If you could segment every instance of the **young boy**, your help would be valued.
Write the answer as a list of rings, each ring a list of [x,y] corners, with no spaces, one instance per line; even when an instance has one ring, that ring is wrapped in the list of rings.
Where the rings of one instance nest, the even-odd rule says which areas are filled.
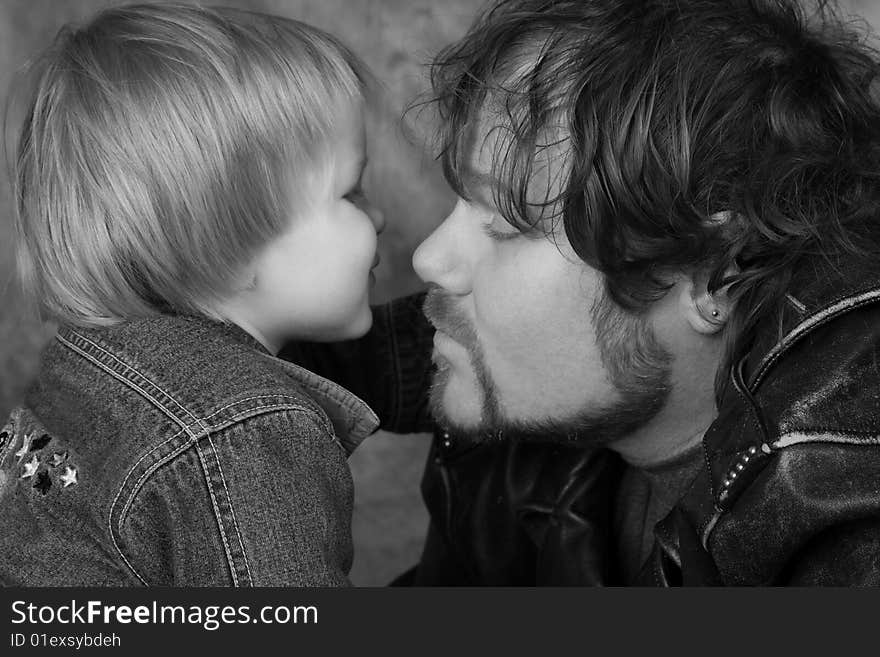
[[[9,585],[344,585],[351,565],[352,482],[345,457],[378,424],[374,413],[358,398],[336,385],[274,356],[288,339],[337,340],[363,335],[372,323],[368,294],[382,220],[363,198],[360,183],[366,162],[363,116],[367,75],[359,61],[331,36],[299,22],[243,11],[160,4],[107,9],[82,28],[64,30],[34,68],[35,87],[19,138],[15,172],[18,269],[47,316],[61,326],[43,357],[38,380],[0,432],[0,582]]]

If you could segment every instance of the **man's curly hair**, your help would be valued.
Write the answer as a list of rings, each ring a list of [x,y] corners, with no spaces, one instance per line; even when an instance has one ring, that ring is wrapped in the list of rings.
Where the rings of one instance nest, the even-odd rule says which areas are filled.
[[[578,257],[603,274],[612,300],[636,313],[664,294],[674,272],[699,272],[708,278],[710,292],[724,287],[734,304],[727,328],[728,348],[716,385],[719,395],[729,366],[745,353],[758,325],[774,318],[794,273],[808,258],[877,257],[880,213],[880,110],[877,97],[878,56],[861,25],[845,21],[830,2],[814,3],[809,9],[794,0],[500,0],[481,16],[466,36],[437,57],[430,72],[440,119],[440,156],[449,182],[460,196],[468,199],[469,160],[474,148],[475,126],[492,117],[492,193],[499,212],[522,232],[549,231],[560,224]],[[535,172],[553,152],[555,173],[535,193]]]

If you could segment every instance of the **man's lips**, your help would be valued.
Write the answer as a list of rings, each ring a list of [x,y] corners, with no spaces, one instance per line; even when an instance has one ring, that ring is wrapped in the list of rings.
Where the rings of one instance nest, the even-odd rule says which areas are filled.
[[[439,342],[439,343],[448,342],[456,342],[449,335],[440,329],[436,329],[433,338],[435,345]]]
[[[446,342],[453,343],[465,348],[475,340],[468,328],[468,324],[450,297],[438,292],[436,288],[431,287],[428,292],[423,308],[425,318],[435,329],[435,344]]]
[[[464,349],[463,343],[458,340],[448,332],[437,327],[434,334],[433,341],[435,348],[441,351],[458,350]]]
[[[433,337],[433,359],[440,358],[446,361],[456,353],[461,351],[462,346],[446,333],[440,330],[436,330]]]

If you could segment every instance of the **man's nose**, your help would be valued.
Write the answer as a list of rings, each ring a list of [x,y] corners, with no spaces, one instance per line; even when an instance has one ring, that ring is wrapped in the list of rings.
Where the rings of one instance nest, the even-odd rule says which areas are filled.
[[[417,275],[426,283],[433,283],[454,294],[467,294],[470,290],[470,268],[468,256],[469,250],[459,205],[418,247],[413,254],[413,267]]]

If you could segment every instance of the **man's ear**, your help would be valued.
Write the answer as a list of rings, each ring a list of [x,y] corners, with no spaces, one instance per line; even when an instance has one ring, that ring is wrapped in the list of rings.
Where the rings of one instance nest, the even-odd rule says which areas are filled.
[[[683,315],[694,330],[702,335],[713,335],[719,333],[727,324],[733,305],[727,293],[729,285],[724,285],[710,294],[708,287],[710,276],[706,269],[700,268],[684,275],[679,302]],[[727,211],[719,211],[706,218],[707,224],[723,230],[729,229],[736,222],[737,214]],[[740,272],[734,263],[724,271],[722,280],[728,280]]]
[[[707,336],[719,333],[726,325],[731,313],[733,305],[727,294],[727,285],[710,293],[707,287],[709,279],[705,272],[696,271],[685,276],[680,287],[679,303],[683,316],[694,331]],[[733,267],[725,273],[725,278],[736,273]]]

